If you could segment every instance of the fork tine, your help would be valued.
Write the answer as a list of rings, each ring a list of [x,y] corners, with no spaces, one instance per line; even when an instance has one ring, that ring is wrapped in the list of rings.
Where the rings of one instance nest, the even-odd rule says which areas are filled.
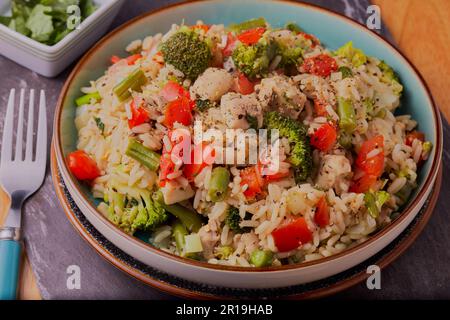
[[[19,106],[18,121],[17,126],[16,141],[15,154],[14,161],[22,161],[23,137],[23,129],[24,107],[25,93],[25,89],[22,88],[20,92]]]
[[[40,94],[39,114],[38,127],[37,139],[36,148],[36,162],[46,163],[47,149],[47,129],[46,114],[46,110],[45,91],[41,89]]]
[[[14,107],[15,89],[11,89],[9,98],[7,108],[4,124],[1,153],[0,155],[1,159],[1,164],[11,160],[12,150],[13,131],[14,113]]]
[[[28,116],[27,130],[26,143],[26,147],[25,160],[28,161],[32,161],[33,153],[33,133],[34,123],[33,125],[34,119],[34,96],[35,92],[33,88],[30,91],[29,103]]]

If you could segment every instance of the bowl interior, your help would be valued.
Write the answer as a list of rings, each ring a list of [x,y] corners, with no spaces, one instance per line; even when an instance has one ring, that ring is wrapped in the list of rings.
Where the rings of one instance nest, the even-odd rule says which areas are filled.
[[[404,93],[401,102],[402,106],[398,113],[411,114],[419,123],[419,129],[425,133],[427,138],[436,146],[440,133],[435,125],[439,120],[427,91],[419,77],[405,59],[389,45],[374,34],[352,22],[337,15],[311,6],[280,1],[241,0],[221,0],[217,1],[196,2],[180,5],[145,16],[131,23],[127,27],[115,32],[113,36],[108,37],[97,45],[95,49],[88,53],[76,70],[74,76],[69,79],[65,95],[61,97],[61,116],[56,115],[60,130],[56,134],[60,140],[61,152],[64,157],[76,148],[77,132],[74,124],[75,108],[74,99],[81,95],[80,88],[89,84],[89,81],[96,79],[102,75],[108,66],[110,55],[124,55],[124,48],[133,40],[157,33],[165,33],[173,23],[194,24],[197,20],[201,20],[208,24],[217,24],[222,23],[226,25],[252,18],[264,16],[272,26],[281,26],[290,21],[297,22],[305,31],[316,35],[329,49],[335,49],[352,39],[354,46],[362,49],[367,54],[384,60],[393,67],[398,74],[404,86]],[[439,150],[434,149],[429,159],[420,170],[418,177],[419,186],[411,198],[410,202],[416,197],[418,192],[424,185],[426,179],[431,173],[432,161]],[[88,189],[73,178],[75,184],[93,204],[98,205]],[[63,172],[68,172],[66,168],[62,168]]]

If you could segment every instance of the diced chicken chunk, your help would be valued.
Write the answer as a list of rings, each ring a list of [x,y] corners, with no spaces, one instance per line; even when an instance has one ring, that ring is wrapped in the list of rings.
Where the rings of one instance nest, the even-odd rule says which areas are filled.
[[[194,83],[190,90],[191,97],[194,99],[209,100],[213,102],[219,101],[221,97],[230,90],[233,84],[233,78],[226,70],[217,68],[208,68],[204,73],[200,75]]]
[[[263,79],[260,84],[255,87],[255,91],[257,95],[258,100],[261,104],[263,109],[268,110],[276,110],[296,120],[303,109],[307,99],[305,94],[302,93],[297,86],[285,77],[281,76],[275,76],[273,77]]]
[[[316,185],[322,189],[326,189],[335,188],[337,194],[341,194],[342,192],[346,192],[348,188],[348,183],[344,183],[351,173],[351,168],[350,161],[343,155],[325,155],[323,158],[320,170],[317,178]]]
[[[245,246],[245,252],[250,256],[257,248],[258,250],[259,243],[259,239],[257,235],[255,233],[251,232],[252,233],[246,233],[242,234],[241,239]]]
[[[218,234],[217,230],[213,230],[213,228],[211,228],[210,224],[206,224],[199,229],[198,234],[200,237],[202,243],[203,249],[203,255],[205,259],[210,259],[214,257],[214,249],[216,245],[220,238],[219,234]]]
[[[263,118],[262,113],[262,109],[256,98],[254,94],[247,95],[243,95],[236,93],[229,93],[221,97],[221,112],[225,120],[226,124],[228,128],[239,129],[248,129],[250,126],[247,120],[247,116],[250,116],[256,118],[258,122],[258,126],[261,126]]]
[[[189,184],[185,187],[182,187],[182,186],[172,182],[167,182],[165,186],[161,188],[161,192],[162,192],[164,198],[164,202],[168,205],[180,202],[188,199],[194,196],[195,193],[192,188]]]
[[[307,74],[301,74],[294,77],[294,81],[300,84],[300,88],[304,94],[305,93],[308,98],[312,99],[316,99],[320,101],[328,103],[330,105],[334,105],[336,101],[333,89],[327,81],[323,78],[315,75]]]

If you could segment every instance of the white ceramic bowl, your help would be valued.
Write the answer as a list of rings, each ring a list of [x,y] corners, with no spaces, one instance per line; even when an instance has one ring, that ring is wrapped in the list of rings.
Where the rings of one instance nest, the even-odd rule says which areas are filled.
[[[138,17],[108,35],[84,56],[69,77],[62,91],[55,116],[54,127],[54,139],[56,156],[59,169],[73,199],[92,225],[117,247],[146,264],[182,278],[197,282],[228,287],[249,288],[266,288],[281,287],[305,283],[331,276],[357,265],[380,251],[399,235],[415,217],[424,203],[433,187],[441,163],[442,147],[442,127],[439,112],[433,102],[429,92],[421,77],[407,59],[386,41],[357,23],[337,14],[310,5],[280,1],[248,0],[244,2],[237,0],[219,0],[213,1],[191,2],[174,6]],[[403,211],[391,224],[378,231],[365,242],[333,256],[306,263],[278,267],[260,268],[227,267],[214,265],[187,259],[161,251],[124,232],[115,226],[96,209],[90,192],[72,176],[67,167],[65,160],[66,155],[75,149],[77,133],[73,123],[75,111],[74,100],[80,93],[80,87],[101,75],[107,67],[109,57],[113,54],[121,54],[128,43],[137,38],[142,38],[147,35],[168,30],[171,24],[183,21],[190,25],[200,18],[208,24],[237,22],[264,15],[272,25],[279,25],[289,21],[296,21],[308,32],[315,34],[328,46],[333,49],[350,40],[367,53],[387,61],[399,74],[405,89],[402,100],[405,105],[402,110],[420,121],[419,127],[435,145],[429,159],[420,170],[418,180],[419,186]]]
[[[105,33],[122,6],[124,0],[93,0],[98,7],[95,12],[80,24],[79,28],[69,34],[53,46],[43,44],[12,30],[5,26],[0,24],[0,54],[1,54],[19,64],[47,77],[52,77],[58,74],[83,53],[97,40]],[[10,0],[0,0],[0,13],[4,14],[9,11],[8,4]]]

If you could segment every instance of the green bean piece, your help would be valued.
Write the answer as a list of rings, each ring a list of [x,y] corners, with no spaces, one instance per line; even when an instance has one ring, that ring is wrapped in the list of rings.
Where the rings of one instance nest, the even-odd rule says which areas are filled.
[[[170,213],[180,220],[183,225],[191,232],[196,232],[200,229],[202,225],[202,221],[200,215],[193,211],[183,206],[178,204],[174,204],[170,205],[165,204],[163,195],[161,191],[159,191],[154,193],[153,197],[154,201],[158,202],[161,206],[163,208]]]
[[[271,251],[267,250],[262,250],[256,249],[256,250],[252,252],[250,259],[250,263],[254,265],[256,267],[266,267],[271,265],[273,260],[273,254]]]
[[[185,226],[177,219],[172,225],[172,236],[175,241],[178,253],[182,255],[185,245],[185,238],[184,238],[188,233],[188,232]]]
[[[230,30],[231,30],[237,33],[240,33],[247,30],[252,29],[259,27],[266,27],[267,25],[266,21],[263,17],[259,17],[261,18],[251,19],[238,24],[232,24],[229,26]]]
[[[357,123],[356,125],[356,120],[355,111],[352,104],[351,100],[347,100],[341,97],[338,97],[338,112],[340,120],[339,123],[340,128],[344,130],[345,132],[350,134],[351,133],[355,130]]]
[[[228,188],[228,185],[230,181],[230,173],[226,168],[222,167],[216,167],[212,172],[210,180],[210,184],[208,194],[212,202],[216,202],[223,201],[226,196],[226,192]]]
[[[342,67],[339,67],[338,71],[341,72],[342,76],[342,79],[350,77],[354,76],[353,75],[352,70],[348,67],[344,66],[340,66]]]
[[[139,142],[135,139],[129,139],[128,148],[127,146],[126,155],[134,159],[154,172],[158,169],[160,160],[160,155],[157,153],[144,146]]]
[[[116,95],[120,102],[126,101],[131,95],[132,91],[142,92],[141,87],[147,83],[147,78],[144,73],[141,69],[137,69],[134,71],[117,85],[113,89],[115,95]]]
[[[90,100],[95,100],[95,102],[97,102],[101,100],[101,97],[98,91],[93,93],[87,94],[80,97],[75,100],[76,105],[79,106],[85,105],[90,103],[92,101]]]

